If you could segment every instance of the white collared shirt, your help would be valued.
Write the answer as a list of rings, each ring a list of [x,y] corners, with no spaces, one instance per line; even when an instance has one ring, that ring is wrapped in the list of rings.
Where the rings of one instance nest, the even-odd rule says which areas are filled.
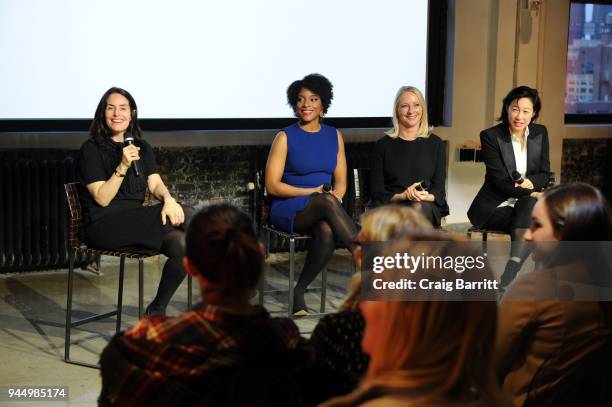
[[[511,133],[511,138],[514,155],[516,166],[516,171],[520,173],[522,177],[525,177],[527,169],[527,141],[529,134],[529,129],[530,128],[526,127],[525,132],[525,136],[523,146],[521,144],[520,139],[516,135]],[[507,206],[513,207],[518,200],[519,199],[512,197],[501,203],[498,207],[502,207]]]

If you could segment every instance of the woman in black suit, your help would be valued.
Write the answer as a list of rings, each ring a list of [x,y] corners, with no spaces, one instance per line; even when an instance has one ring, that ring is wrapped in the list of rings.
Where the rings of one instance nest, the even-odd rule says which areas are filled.
[[[501,279],[501,286],[505,287],[513,280],[530,252],[529,246],[524,242],[523,236],[531,223],[531,214],[539,192],[547,185],[550,173],[548,133],[545,126],[532,123],[538,118],[541,107],[541,101],[536,89],[521,86],[511,90],[503,100],[502,112],[499,119],[501,123],[480,133],[483,160],[486,166],[485,181],[468,211],[468,217],[473,225],[479,228],[502,230],[510,233],[512,242],[510,257]]]

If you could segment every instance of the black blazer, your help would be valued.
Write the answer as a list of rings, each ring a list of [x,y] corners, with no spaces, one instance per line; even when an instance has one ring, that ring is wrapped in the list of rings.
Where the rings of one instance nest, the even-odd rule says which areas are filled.
[[[468,217],[474,226],[482,228],[490,217],[498,205],[511,197],[519,198],[530,194],[533,190],[518,187],[514,187],[514,182],[511,175],[516,170],[516,166],[510,131],[508,125],[502,123],[481,132],[480,136],[482,149],[482,157],[486,167],[485,181],[468,210]],[[532,181],[535,191],[540,191],[547,185],[550,175],[549,146],[547,130],[545,126],[536,124],[530,124],[527,140],[527,169],[525,177]]]

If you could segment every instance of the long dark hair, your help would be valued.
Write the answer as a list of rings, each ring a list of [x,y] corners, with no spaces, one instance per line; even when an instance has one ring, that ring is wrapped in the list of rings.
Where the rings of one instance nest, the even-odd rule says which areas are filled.
[[[211,282],[219,286],[221,291],[231,297],[247,293],[256,287],[263,270],[263,257],[251,219],[246,214],[230,204],[225,203],[204,207],[192,217],[186,235],[186,256],[201,275]]]
[[[126,97],[129,103],[131,116],[131,120],[126,132],[128,132],[135,137],[142,137],[142,131],[138,123],[138,117],[137,106],[135,100],[129,92],[119,87],[111,87],[102,96],[97,106],[91,126],[89,131],[91,136],[97,141],[101,138],[109,139],[112,136],[110,128],[106,124],[105,112],[107,105],[107,100],[110,95],[116,93]]]
[[[130,123],[126,131],[136,138],[136,145],[140,145],[138,139],[142,138],[142,131],[138,123],[137,108],[135,100],[129,92],[119,87],[112,87],[103,94],[98,104],[90,128],[90,135],[100,152],[105,171],[110,174],[117,166],[121,160],[122,152],[122,147],[111,140],[112,133],[106,122],[105,112],[107,105],[107,101],[110,95],[116,93],[126,97],[129,103],[131,118]],[[145,189],[146,185],[144,177],[129,177],[122,185],[121,189],[132,191],[139,191]]]
[[[589,272],[593,284],[605,289],[609,288],[612,281],[610,266],[604,252],[605,248],[597,243],[612,240],[612,211],[609,204],[598,189],[586,183],[569,183],[556,186],[546,191],[543,196],[551,223],[556,236],[562,241],[589,241],[593,244],[579,246],[575,249],[570,246],[563,246],[562,253],[557,253],[557,257],[562,259],[573,258],[584,259],[589,265]],[[612,301],[599,301],[607,327],[612,327]]]
[[[548,212],[549,217],[556,235],[562,241],[601,241],[612,240],[612,212],[606,200],[598,189],[586,183],[569,183],[556,186],[546,191],[543,196]]]

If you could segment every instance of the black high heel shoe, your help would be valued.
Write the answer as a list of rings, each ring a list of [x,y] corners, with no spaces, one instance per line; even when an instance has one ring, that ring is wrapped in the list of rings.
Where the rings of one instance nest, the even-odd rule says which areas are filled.
[[[165,316],[166,314],[166,307],[158,304],[152,303],[147,306],[143,316],[148,317]]]
[[[305,303],[304,296],[304,294],[296,291],[294,291],[294,299],[293,303],[292,316],[295,317],[300,317],[307,316],[308,314],[308,309]]]

